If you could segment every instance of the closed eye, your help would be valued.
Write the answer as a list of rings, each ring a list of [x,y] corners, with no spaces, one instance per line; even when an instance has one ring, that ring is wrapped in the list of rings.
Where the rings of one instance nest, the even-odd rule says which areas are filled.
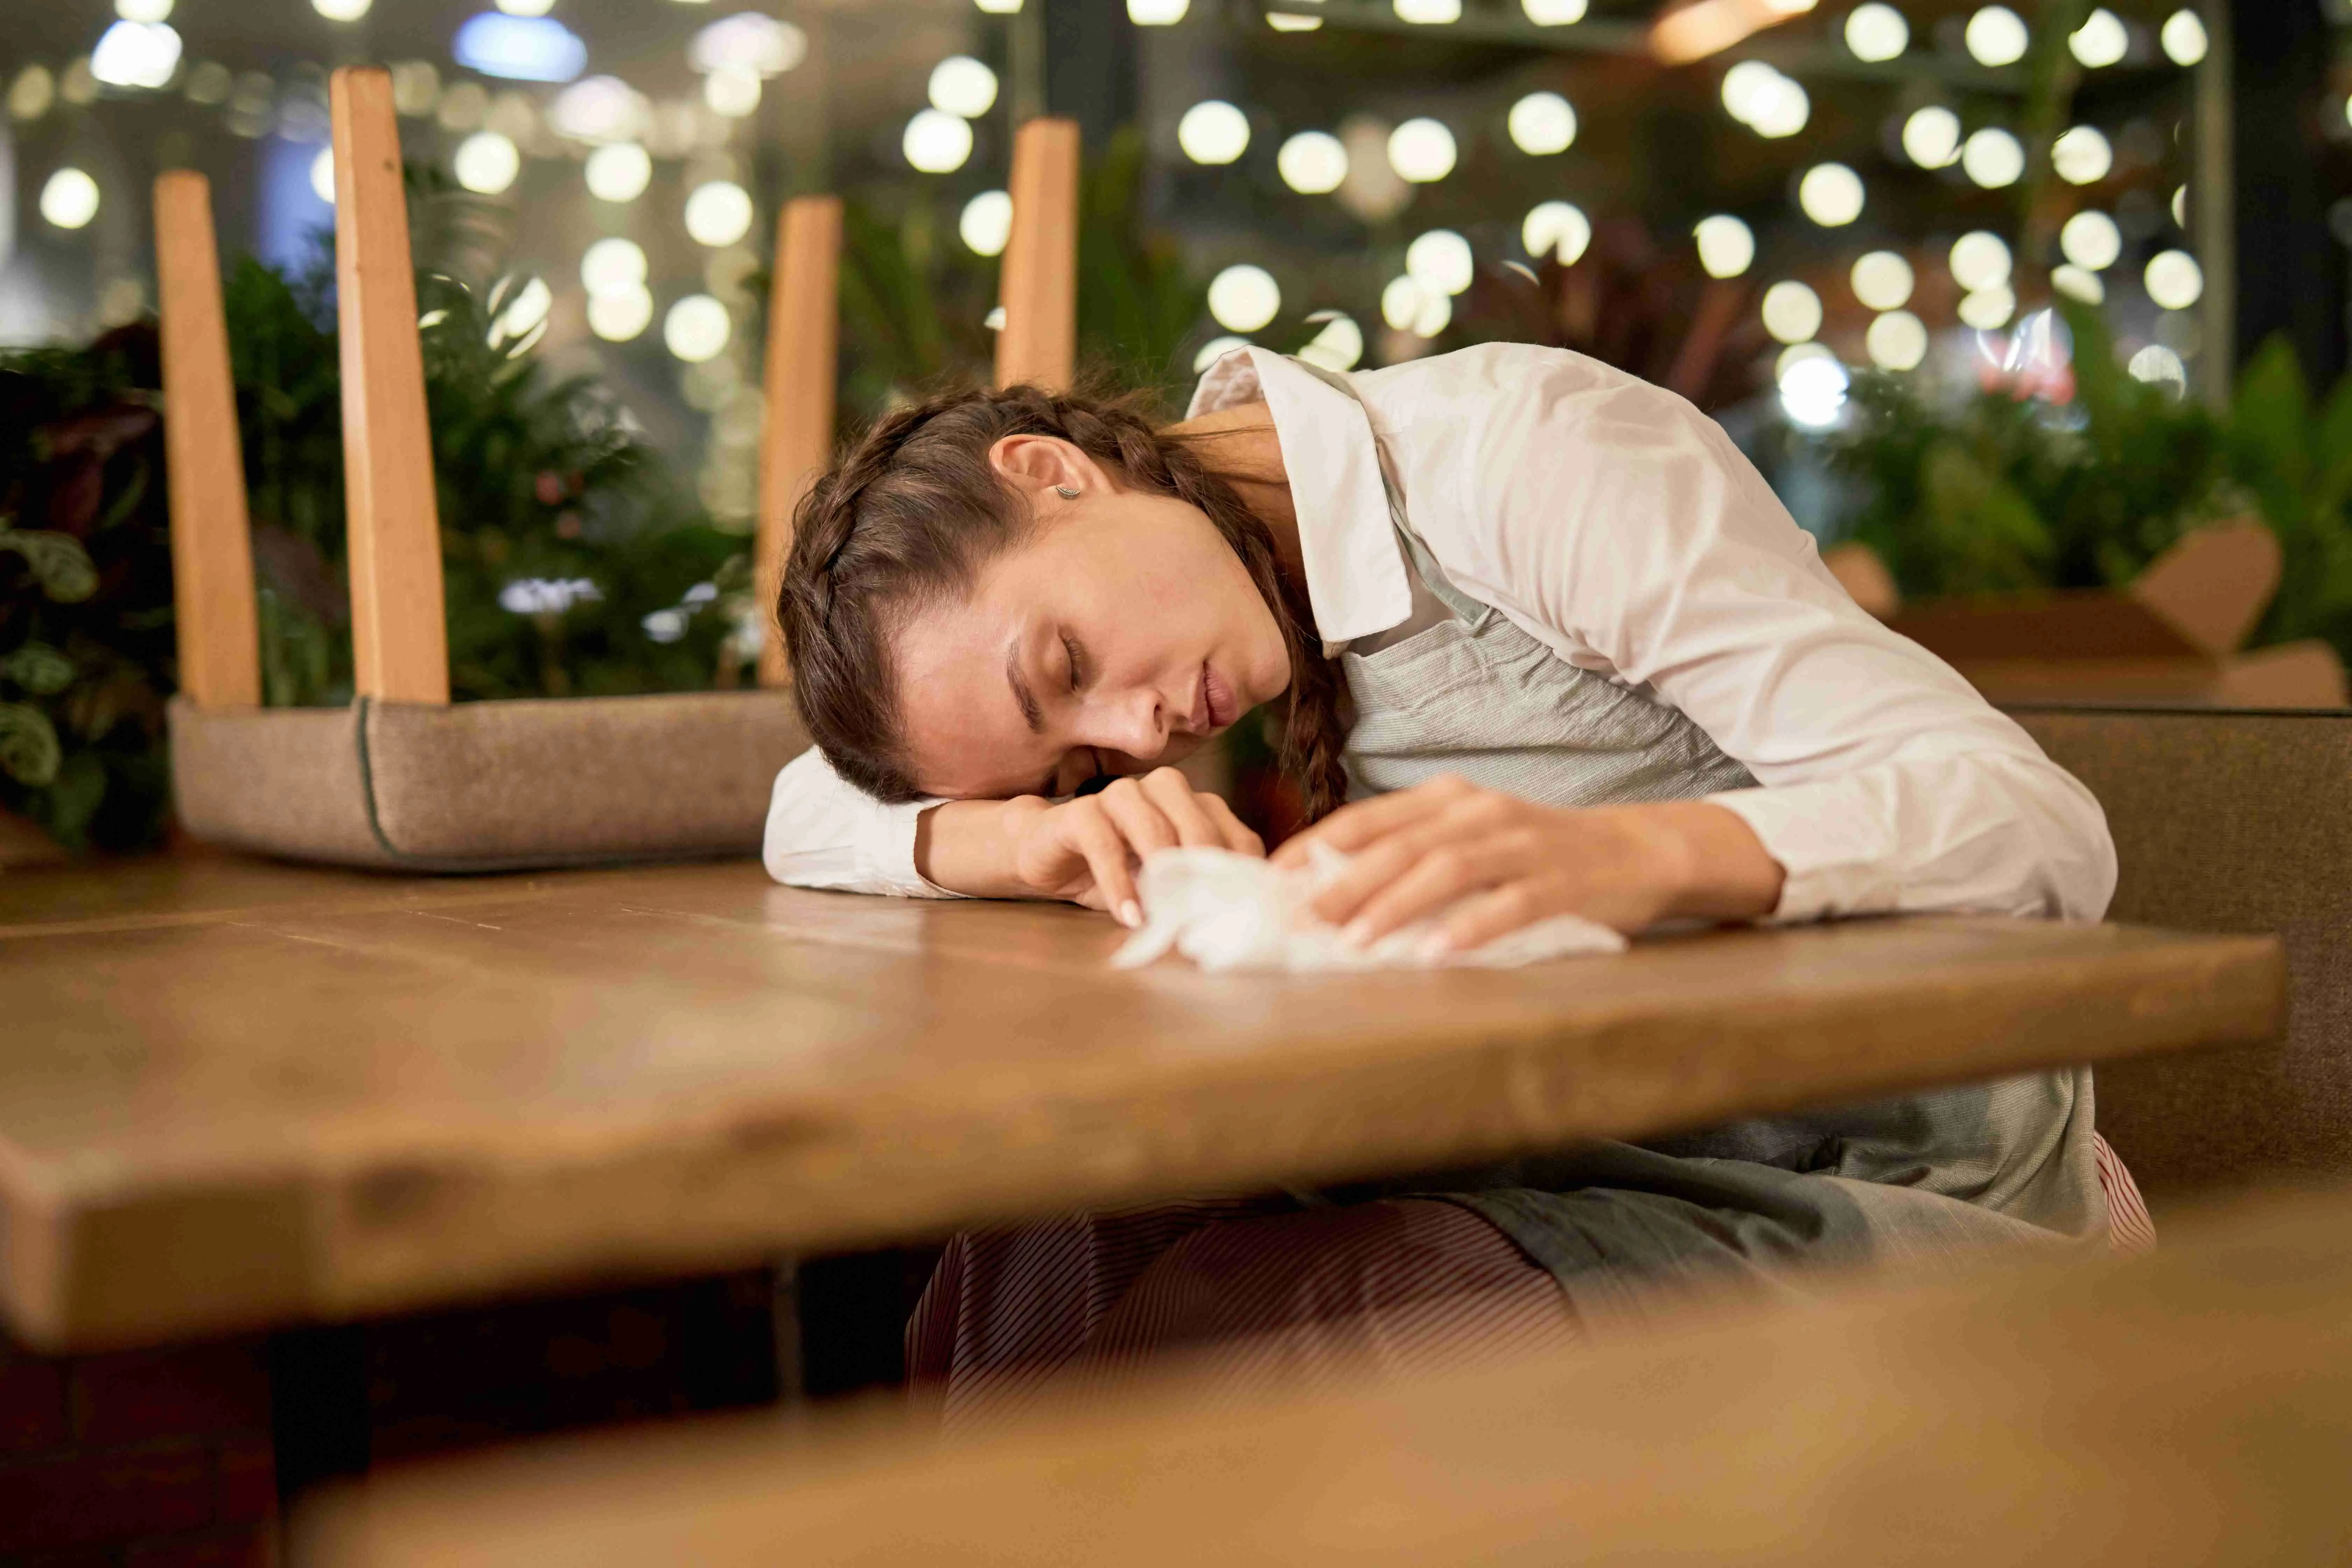
[[[1073,637],[1065,632],[1062,640],[1069,672],[1068,689],[1073,695],[1077,692],[1082,683],[1082,652]]]

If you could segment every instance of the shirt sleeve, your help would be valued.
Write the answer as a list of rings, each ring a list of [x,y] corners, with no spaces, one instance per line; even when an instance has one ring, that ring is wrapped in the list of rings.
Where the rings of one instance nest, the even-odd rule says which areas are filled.
[[[1462,584],[1575,662],[1658,697],[1688,715],[1763,786],[1712,797],[1744,819],[1786,872],[1777,921],[1885,911],[1969,910],[2094,920],[2104,912],[2116,883],[2114,846],[2096,799],[1945,663],[1861,610],[1821,563],[1814,545],[1717,425],[1680,398],[1572,355],[1552,354],[1517,384],[1476,442],[1456,547],[1469,579]]]
[[[914,853],[918,819],[936,800],[891,806],[874,800],[841,779],[816,748],[811,747],[781,771],[774,785],[764,833],[763,860],[770,876],[785,885],[906,897],[958,898],[965,896],[929,882],[916,868]]]

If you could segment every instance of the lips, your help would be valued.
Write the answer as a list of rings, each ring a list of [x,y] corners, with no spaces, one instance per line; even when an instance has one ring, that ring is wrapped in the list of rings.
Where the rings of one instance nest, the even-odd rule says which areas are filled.
[[[1213,668],[1203,664],[1202,701],[1206,709],[1206,726],[1209,733],[1221,730],[1231,724],[1238,716],[1236,697],[1230,686]]]

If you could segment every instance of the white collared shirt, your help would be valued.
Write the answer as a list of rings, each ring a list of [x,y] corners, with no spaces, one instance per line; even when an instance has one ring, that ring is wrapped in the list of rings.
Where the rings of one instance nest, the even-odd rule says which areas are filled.
[[[1350,376],[1361,406],[1279,355],[1254,348],[1225,356],[1203,377],[1192,414],[1262,398],[1268,405],[1293,491],[1311,605],[1328,653],[1404,624],[1415,610],[1412,579],[1390,521],[1380,466],[1385,457],[1423,542],[1458,590],[1494,607],[1562,658],[1685,712],[1762,786],[1709,797],[1743,817],[1786,873],[1776,921],[1899,910],[1969,910],[2095,920],[2105,911],[2116,878],[2113,846],[2096,800],[1943,662],[1862,611],[1820,563],[1815,546],[1717,426],[1681,398],[1572,352],[1494,343]],[[885,807],[855,792],[812,749],[779,774],[767,822],[765,863],[786,884],[918,896],[947,896],[914,868],[915,820],[929,803]]]

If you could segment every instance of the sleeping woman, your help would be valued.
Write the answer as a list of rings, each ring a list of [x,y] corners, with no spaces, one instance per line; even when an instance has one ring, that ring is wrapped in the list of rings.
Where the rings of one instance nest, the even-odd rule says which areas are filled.
[[[1264,853],[1256,837],[1172,765],[1259,705],[1286,698],[1280,752],[1315,824],[1276,858],[1320,840],[1355,857],[1318,909],[1361,942],[1428,916],[1458,949],[1561,912],[1634,933],[1672,920],[1784,921],[1926,910],[2095,921],[2113,891],[2114,852],[2098,804],[1948,667],[1859,610],[1723,431],[1681,399],[1572,353],[1494,344],[1363,374],[1338,374],[1255,348],[1227,354],[1202,380],[1186,426],[1160,429],[1125,406],[1026,388],[949,395],[883,417],[801,505],[779,611],[813,749],[781,773],[767,829],[766,866],[782,882],[888,895],[1067,899],[1135,925],[1140,859],[1174,844]],[[909,1372],[958,1423],[1009,1406],[1048,1380],[1116,1374],[1159,1349],[1187,1346],[1202,1373],[1240,1383],[1371,1360],[1395,1368],[1591,1331],[1697,1287],[1782,1287],[1818,1267],[1929,1263],[1991,1244],[2108,1245],[2138,1202],[2094,1127],[2091,1073],[2076,1068],[1631,1144],[1604,1143],[1373,1188],[1192,1203],[1070,1218],[954,1240],[908,1326]]]

